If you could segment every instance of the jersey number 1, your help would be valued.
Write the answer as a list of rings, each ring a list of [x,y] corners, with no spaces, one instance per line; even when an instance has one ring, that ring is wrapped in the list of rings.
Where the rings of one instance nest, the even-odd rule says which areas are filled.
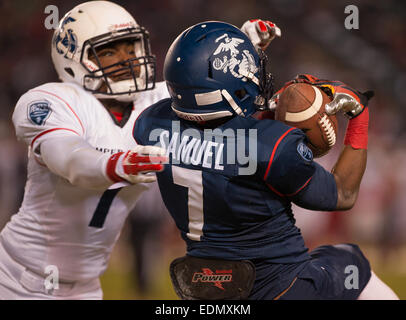
[[[177,185],[183,186],[188,188],[188,209],[189,225],[188,223],[189,233],[186,234],[188,238],[195,241],[200,241],[200,238],[203,233],[203,226],[204,222],[203,213],[203,192],[202,175],[202,171],[189,169],[184,168],[176,166],[172,166],[173,182]]]

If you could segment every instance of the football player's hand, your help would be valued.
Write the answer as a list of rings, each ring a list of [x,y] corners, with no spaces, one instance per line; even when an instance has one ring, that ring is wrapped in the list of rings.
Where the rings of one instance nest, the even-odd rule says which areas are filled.
[[[351,87],[340,81],[334,81],[319,79],[311,75],[305,74],[301,74],[296,77],[294,81],[309,83],[323,89],[333,100],[328,104],[326,104],[326,112],[329,114],[334,114],[340,111],[342,112],[350,119],[354,118],[363,112],[363,111],[367,106],[369,101],[374,95],[374,91],[367,91],[363,93]]]
[[[275,37],[281,37],[281,30],[277,25],[270,21],[266,21],[258,19],[252,19],[245,22],[241,28],[241,29],[249,38],[257,50],[260,49],[264,51]]]
[[[318,78],[308,74],[301,74],[296,76],[293,80],[286,83],[275,95],[274,99],[278,98],[281,92],[288,86],[293,83],[306,83],[317,86],[332,98],[332,101],[326,105],[326,112],[329,114],[335,114],[339,111],[343,112],[349,119],[354,118],[363,112],[363,111],[367,106],[369,100],[373,97],[374,93],[373,91],[367,91],[363,93],[357,90],[352,88],[340,81],[332,81]]]
[[[350,146],[354,149],[367,149],[368,145],[368,134],[369,118],[368,101],[373,97],[374,93],[373,91],[367,91],[363,93],[350,87],[342,82],[338,81],[332,81],[320,79],[310,75],[304,74],[298,76],[292,81],[297,82],[302,82],[314,85],[325,91],[333,100],[325,106],[327,113],[334,114],[339,111],[342,112],[350,119],[347,128],[344,140],[344,144]]]
[[[168,162],[168,159],[165,155],[165,151],[163,148],[152,146],[136,146],[135,148],[126,152],[121,152],[113,154],[109,159],[106,168],[108,177],[115,182],[126,181],[132,184],[153,182],[157,180],[154,172],[158,172],[163,170],[164,164]]]

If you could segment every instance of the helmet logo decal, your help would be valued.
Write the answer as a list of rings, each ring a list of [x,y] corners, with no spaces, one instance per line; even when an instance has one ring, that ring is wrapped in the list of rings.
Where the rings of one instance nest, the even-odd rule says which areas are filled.
[[[61,29],[63,30],[66,24],[71,23],[69,22],[74,22],[77,20],[69,16],[68,16],[62,21],[61,25]]]
[[[221,70],[225,73],[230,72],[233,76],[237,78],[241,78],[250,74],[255,74],[258,70],[253,55],[247,50],[242,50],[242,54],[237,48],[240,44],[244,43],[244,39],[234,38],[230,38],[227,33],[219,37],[215,41],[216,43],[222,40],[222,41],[212,55],[223,55],[215,58],[213,62],[213,68],[216,70]]]
[[[125,28],[134,28],[138,27],[136,25],[133,21],[128,21],[130,22],[116,24],[110,25],[108,28],[109,31],[112,31]]]
[[[75,52],[77,48],[77,37],[72,29],[65,29],[65,26],[71,22],[77,21],[73,17],[67,16],[61,23],[59,33],[55,34],[53,41],[53,45],[55,46],[57,52],[62,55],[62,54],[67,58],[71,58]]]

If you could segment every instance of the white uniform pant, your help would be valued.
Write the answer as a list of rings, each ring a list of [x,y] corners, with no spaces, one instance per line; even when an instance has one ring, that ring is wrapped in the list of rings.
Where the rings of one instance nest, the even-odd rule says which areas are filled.
[[[0,241],[0,300],[41,300],[45,299],[60,300],[101,300],[103,296],[100,284],[99,278],[93,279],[89,281],[65,283],[61,282],[58,283],[58,289],[47,290],[45,284],[45,277],[32,272],[14,260],[5,250]]]

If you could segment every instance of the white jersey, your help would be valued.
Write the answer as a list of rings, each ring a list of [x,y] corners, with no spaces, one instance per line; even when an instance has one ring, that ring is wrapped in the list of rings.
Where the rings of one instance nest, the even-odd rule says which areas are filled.
[[[43,142],[54,137],[60,137],[76,135],[81,137],[96,150],[109,156],[114,153],[130,149],[137,145],[131,133],[137,117],[145,108],[158,101],[169,96],[164,82],[159,82],[154,90],[141,92],[134,103],[134,107],[129,119],[123,127],[116,125],[110,114],[100,102],[91,94],[78,85],[70,83],[50,83],[34,88],[23,95],[17,103],[13,116],[17,137],[25,142],[29,147],[27,180],[23,202],[19,211],[4,228],[1,233],[2,244],[9,254],[18,262],[36,273],[44,274],[47,266],[53,265],[57,267],[61,281],[81,281],[98,277],[106,270],[110,254],[117,239],[128,214],[134,206],[141,192],[148,188],[146,184],[131,185],[124,183],[113,184],[106,179],[105,184],[82,186],[74,185],[67,179],[52,172],[41,159],[40,147]],[[106,174],[102,171],[101,177]]]

